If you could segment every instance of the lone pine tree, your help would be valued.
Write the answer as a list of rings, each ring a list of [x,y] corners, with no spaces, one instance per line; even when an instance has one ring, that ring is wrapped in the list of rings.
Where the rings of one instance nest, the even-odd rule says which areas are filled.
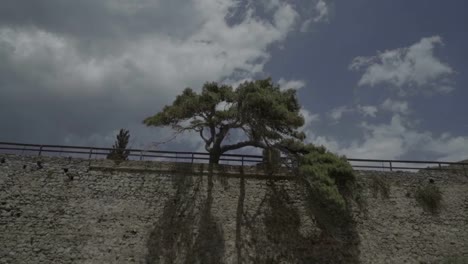
[[[277,145],[285,139],[293,139],[302,141],[305,137],[303,133],[297,130],[304,124],[304,119],[300,112],[301,108],[296,97],[296,91],[292,89],[282,89],[269,78],[263,80],[247,81],[241,84],[235,89],[231,86],[211,82],[205,83],[200,94],[187,87],[175,100],[171,105],[167,105],[159,112],[143,121],[147,126],[170,126],[178,133],[189,131],[194,131],[198,133],[205,144],[205,149],[210,155],[210,163],[218,164],[222,154],[234,150],[249,146],[253,147],[266,148]],[[236,143],[226,143],[226,139],[230,132],[242,135]]]

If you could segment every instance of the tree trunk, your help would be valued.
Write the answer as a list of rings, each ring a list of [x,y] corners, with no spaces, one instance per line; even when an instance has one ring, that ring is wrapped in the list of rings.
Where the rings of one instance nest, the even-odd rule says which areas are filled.
[[[219,164],[219,161],[221,156],[221,152],[220,150],[212,149],[211,153],[210,151],[210,156],[209,163],[212,164]]]

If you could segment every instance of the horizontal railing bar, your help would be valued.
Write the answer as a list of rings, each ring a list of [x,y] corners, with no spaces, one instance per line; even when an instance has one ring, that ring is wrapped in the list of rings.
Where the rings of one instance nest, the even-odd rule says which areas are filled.
[[[183,159],[190,160],[193,158],[190,156],[183,156],[185,157],[177,156],[179,157],[174,156],[154,155],[143,154],[143,155],[136,153],[134,154],[130,153],[129,156],[136,157],[147,157],[158,158],[179,159]],[[57,150],[44,150],[41,152],[46,153],[50,152],[55,153],[59,153],[78,154],[89,154],[89,152],[81,151],[67,151],[65,152]],[[239,159],[232,159],[220,158],[221,161],[227,161],[240,162],[243,160]],[[91,154],[96,155],[107,155],[110,153],[106,152],[94,152]],[[193,157],[194,160],[209,160],[209,157]],[[259,162],[259,160],[253,160],[245,159],[242,161],[247,162]]]
[[[0,150],[13,150],[24,151],[22,150],[27,151],[38,151],[41,149],[35,149],[19,148],[4,148],[0,147]]]
[[[462,168],[444,167],[435,167],[431,168],[417,167],[391,167],[383,166],[361,165],[352,165],[353,168],[371,168],[382,169],[386,169],[390,170],[391,169],[395,171],[396,170],[463,170]]]
[[[8,145],[23,146],[35,146],[39,147],[43,145],[36,144],[32,144],[18,143],[4,142],[0,142],[0,145]]]
[[[390,160],[370,159],[359,159],[349,158],[346,160],[353,162],[383,162],[402,163],[409,163],[428,164],[440,164],[455,165],[460,164],[458,165],[464,164],[468,165],[468,163],[454,162],[433,161],[425,161],[405,160]]]

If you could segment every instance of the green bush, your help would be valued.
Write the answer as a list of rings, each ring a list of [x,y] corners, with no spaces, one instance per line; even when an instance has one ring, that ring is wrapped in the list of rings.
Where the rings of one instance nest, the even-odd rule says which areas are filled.
[[[330,234],[335,232],[342,226],[347,224],[351,221],[349,209],[349,200],[357,198],[356,185],[354,172],[351,166],[344,157],[340,157],[328,151],[323,147],[317,147],[309,144],[305,146],[307,153],[300,158],[299,164],[299,171],[306,183],[306,187],[308,190],[310,206],[318,224],[326,232]]]
[[[439,212],[441,205],[442,197],[442,193],[438,187],[432,183],[428,184],[423,187],[418,187],[415,197],[418,202],[425,210],[431,212],[429,213],[435,214]]]
[[[129,160],[128,159],[128,157],[130,153],[130,151],[126,149],[129,142],[130,134],[129,136],[129,131],[124,129],[120,129],[118,136],[117,134],[117,139],[110,152],[107,156],[107,159],[113,160],[117,165],[123,161]]]

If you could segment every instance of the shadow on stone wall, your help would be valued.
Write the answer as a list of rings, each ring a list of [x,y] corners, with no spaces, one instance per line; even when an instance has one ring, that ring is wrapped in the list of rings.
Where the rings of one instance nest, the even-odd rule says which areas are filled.
[[[246,247],[245,250],[244,262],[255,263],[316,263],[316,259],[313,253],[314,241],[314,235],[305,235],[300,232],[301,222],[299,213],[287,191],[281,186],[276,186],[274,182],[270,182],[264,198],[261,203],[262,218],[255,216],[244,219],[244,225],[249,236],[244,238]]]
[[[236,252],[237,262],[238,264],[242,263],[243,258],[242,255],[243,246],[242,235],[242,228],[244,212],[245,190],[245,177],[241,177],[240,179],[239,190],[240,191],[238,201],[236,213],[236,235],[235,240]],[[243,169],[241,166],[241,175],[243,175]]]
[[[239,194],[237,203],[234,259],[241,263],[358,263],[358,247],[357,236],[354,223],[350,222],[343,227],[339,237],[332,237],[328,236],[318,228],[304,228],[298,208],[299,204],[306,203],[305,212],[310,218],[314,218],[313,213],[307,205],[307,192],[305,187],[301,192],[300,199],[291,197],[284,184],[273,181],[268,181],[264,197],[246,197],[246,180],[243,176],[239,178]],[[214,176],[210,167],[207,176],[197,176],[173,175],[173,182],[176,193],[165,204],[163,212],[151,233],[147,244],[148,252],[146,263],[226,263],[224,233],[217,220],[212,213]],[[296,186],[302,186],[299,181]],[[251,203],[255,199],[255,206]]]
[[[196,177],[183,175],[174,176],[174,185],[176,192],[173,197],[166,202],[163,213],[151,232],[147,243],[148,253],[145,263],[223,263],[224,255],[224,238],[222,230],[211,212],[213,201],[212,190],[213,192],[213,176],[212,169],[210,166],[207,180],[206,197],[202,192],[203,176]],[[203,172],[203,166],[200,171]]]
[[[242,212],[242,208],[243,202],[239,202],[237,221],[238,229],[236,233],[236,240],[238,263],[357,263],[357,254],[349,252],[356,252],[357,248],[354,235],[350,237],[348,232],[342,237],[337,239],[326,236],[319,230],[305,232],[301,232],[301,218],[298,210],[288,192],[283,186],[270,182],[266,194],[260,204],[259,212],[252,216],[248,217]],[[243,185],[241,180],[241,197],[246,194],[242,189]],[[244,233],[239,229],[244,226]],[[351,233],[355,232],[354,228]]]

